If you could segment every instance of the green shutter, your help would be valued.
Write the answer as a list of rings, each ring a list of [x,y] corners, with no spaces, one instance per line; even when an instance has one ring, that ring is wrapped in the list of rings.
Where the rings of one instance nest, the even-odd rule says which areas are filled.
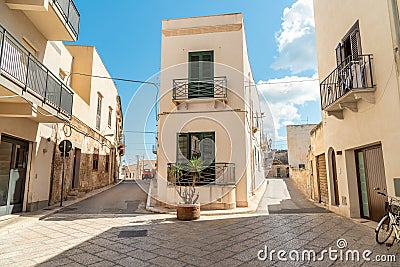
[[[189,52],[189,89],[188,94],[189,98],[204,97],[214,97],[214,85],[213,81],[214,73],[214,58],[213,51],[203,51],[201,52]]]
[[[187,162],[189,157],[189,134],[187,133],[178,133],[177,142],[177,156],[176,160],[178,164],[183,164]]]
[[[214,163],[215,161],[215,133],[204,133],[202,134],[201,150],[201,158],[204,163],[209,164]]]

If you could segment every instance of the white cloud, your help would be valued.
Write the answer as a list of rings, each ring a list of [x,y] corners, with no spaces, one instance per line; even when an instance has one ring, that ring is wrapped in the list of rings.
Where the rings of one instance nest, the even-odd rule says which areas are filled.
[[[268,134],[276,137],[275,140],[281,140],[286,138],[278,135],[278,131],[287,125],[298,123],[302,120],[297,106],[302,105],[309,101],[319,101],[319,83],[317,79],[317,74],[315,74],[311,77],[289,76],[277,79],[271,79],[267,81],[259,81],[257,87],[265,98],[268,103],[262,102],[262,110],[270,110],[272,114],[267,113],[264,122],[264,128],[269,130]],[[272,128],[275,130],[271,132]]]
[[[282,19],[281,30],[275,35],[279,53],[271,67],[275,69],[289,69],[294,75],[307,70],[317,70],[317,63],[315,37],[315,28],[313,10],[313,0],[298,0],[289,8],[285,8]]]

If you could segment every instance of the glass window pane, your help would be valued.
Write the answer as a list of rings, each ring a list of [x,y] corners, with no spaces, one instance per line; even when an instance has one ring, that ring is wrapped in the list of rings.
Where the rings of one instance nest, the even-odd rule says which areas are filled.
[[[9,181],[9,177],[11,165],[12,146],[13,145],[4,141],[0,143],[0,206],[4,206],[7,205],[8,191]]]

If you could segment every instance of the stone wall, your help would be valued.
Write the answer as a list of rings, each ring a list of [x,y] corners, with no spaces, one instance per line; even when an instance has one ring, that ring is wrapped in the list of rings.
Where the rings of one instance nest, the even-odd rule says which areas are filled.
[[[64,160],[64,200],[71,190],[75,189],[80,192],[89,192],[95,189],[103,187],[116,182],[118,176],[119,164],[120,160],[118,155],[115,151],[115,146],[108,140],[76,118],[74,116],[71,122],[71,127],[59,127],[57,142],[57,146],[53,160],[53,173],[51,183],[50,203],[55,203],[59,202],[61,198],[62,176],[62,165]],[[73,184],[74,172],[74,156],[78,148],[81,150],[79,180],[74,188]],[[61,154],[58,148],[58,144],[65,139],[71,140],[73,146],[73,150],[69,152],[69,156],[65,158],[61,157]],[[97,170],[93,168],[94,153],[98,154],[98,166]],[[106,169],[106,155],[109,155],[109,165],[108,172]]]
[[[296,184],[298,189],[299,189],[310,198],[311,198],[311,187],[309,181],[309,170],[305,169],[294,168],[290,168],[290,177],[292,181]]]

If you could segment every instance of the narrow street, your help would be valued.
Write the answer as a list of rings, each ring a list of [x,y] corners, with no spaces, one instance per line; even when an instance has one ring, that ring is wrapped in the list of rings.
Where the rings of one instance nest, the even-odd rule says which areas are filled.
[[[271,179],[269,190],[276,192],[275,196],[265,197],[260,205],[259,211],[253,214],[224,216],[203,216],[199,221],[189,222],[177,221],[173,215],[149,214],[142,209],[146,196],[135,183],[125,182],[88,200],[82,201],[33,225],[0,237],[0,266],[169,266],[298,266],[302,265],[315,266],[349,265],[348,262],[335,262],[328,260],[314,262],[297,262],[261,261],[257,259],[258,252],[266,246],[272,250],[294,250],[312,249],[318,252],[329,247],[337,248],[337,239],[344,238],[347,242],[346,249],[371,250],[375,254],[395,254],[400,257],[397,246],[387,250],[385,246],[375,245],[373,229],[334,214],[314,205],[306,200],[291,183],[281,179]],[[362,265],[363,261],[350,263],[356,266]],[[392,262],[378,266],[395,266]],[[372,262],[364,264],[368,266],[377,266]]]

